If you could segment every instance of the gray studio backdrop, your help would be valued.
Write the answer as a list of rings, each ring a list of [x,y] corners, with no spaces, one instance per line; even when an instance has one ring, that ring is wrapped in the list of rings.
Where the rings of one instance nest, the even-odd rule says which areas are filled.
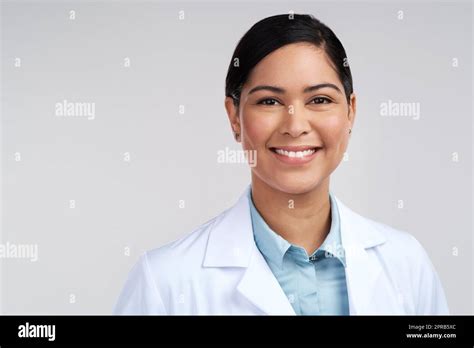
[[[442,279],[452,313],[473,313],[473,197],[472,54],[472,3],[467,1],[378,2],[374,1],[299,2],[253,1],[216,2],[116,1],[3,1],[1,20],[2,155],[1,312],[9,314],[108,314],[112,309],[127,274],[140,253],[180,237],[233,204],[251,179],[248,165],[218,162],[218,151],[239,149],[231,134],[224,108],[224,78],[236,42],[257,20],[279,13],[311,13],[332,27],[346,47],[358,97],[358,113],[346,158],[331,177],[331,188],[342,201],[362,215],[412,233],[426,248]]]

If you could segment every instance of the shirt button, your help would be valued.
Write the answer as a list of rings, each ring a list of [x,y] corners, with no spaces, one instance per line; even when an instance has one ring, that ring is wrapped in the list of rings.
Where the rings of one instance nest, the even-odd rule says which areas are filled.
[[[317,261],[319,258],[316,256],[314,255],[310,257],[309,260],[312,261]]]

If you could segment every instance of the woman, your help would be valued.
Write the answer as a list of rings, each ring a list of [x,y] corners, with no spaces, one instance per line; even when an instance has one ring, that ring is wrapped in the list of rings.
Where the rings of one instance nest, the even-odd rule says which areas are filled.
[[[251,170],[251,183],[235,205],[180,239],[144,254],[132,270],[115,307],[116,314],[281,314],[296,315],[403,314],[447,314],[448,309],[443,290],[435,270],[422,246],[409,234],[363,217],[347,208],[329,189],[330,175],[340,163],[346,150],[356,116],[356,98],[353,90],[351,73],[343,46],[331,29],[310,15],[276,15],[258,22],[242,37],[235,50],[227,73],[225,106],[234,135],[245,151],[256,151],[258,160]]]

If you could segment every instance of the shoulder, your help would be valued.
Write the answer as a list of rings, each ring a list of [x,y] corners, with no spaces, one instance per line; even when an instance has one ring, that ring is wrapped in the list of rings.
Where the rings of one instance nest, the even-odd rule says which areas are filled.
[[[399,289],[406,299],[411,298],[412,308],[413,313],[422,314],[448,314],[449,311],[443,288],[437,272],[427,252],[423,246],[415,236],[408,232],[371,219],[364,218],[383,238],[386,241],[374,247],[373,250],[381,263],[386,272]]]
[[[387,224],[374,220],[368,218],[362,217],[367,225],[371,228],[378,237],[381,243],[375,246],[375,249],[386,262],[394,265],[403,271],[408,269],[412,272],[423,272],[427,269],[432,269],[432,265],[428,254],[423,246],[415,236],[409,232],[403,229],[396,228]]]
[[[336,197],[336,199],[341,217],[342,231],[350,241],[355,240],[366,248],[376,247],[376,249],[383,251],[385,255],[389,256],[394,261],[401,258],[419,262],[423,260],[426,255],[425,251],[421,244],[412,234],[405,230],[396,228],[387,224],[381,222],[364,216],[360,214],[348,207]]]
[[[127,279],[114,308],[114,314],[162,314],[167,313],[169,300],[172,296],[172,291],[180,281],[192,278],[201,266],[201,261],[205,251],[209,232],[214,224],[222,218],[224,212],[201,225],[182,237],[157,248],[142,253],[137,261],[129,272]]]
[[[376,230],[384,237],[385,241],[381,246],[388,252],[399,255],[403,255],[405,259],[409,259],[413,261],[421,262],[425,261],[428,256],[424,248],[417,238],[412,234],[405,230],[396,228],[381,222],[369,219],[366,219],[374,228]]]
[[[160,273],[160,278],[167,278],[177,274],[176,271],[185,272],[193,271],[200,267],[206,250],[210,232],[215,224],[219,222],[224,217],[228,210],[225,210],[216,216],[180,237],[159,247],[149,250],[144,253],[150,271]]]

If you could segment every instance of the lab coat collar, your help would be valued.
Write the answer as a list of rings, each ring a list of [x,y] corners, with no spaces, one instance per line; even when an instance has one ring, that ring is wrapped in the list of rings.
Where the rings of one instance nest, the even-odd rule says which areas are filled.
[[[248,195],[251,186],[249,184],[235,205],[225,211],[220,219],[216,219],[211,229],[203,262],[203,267],[242,267],[246,269],[242,278],[237,286],[237,290],[262,311],[267,314],[296,315],[284,292],[254,242]],[[367,314],[376,312],[371,300],[374,295],[375,287],[382,272],[382,266],[368,257],[367,249],[385,243],[385,237],[367,220],[344,205],[335,195],[339,212],[341,228],[341,240],[346,259],[346,276],[351,314]]]

